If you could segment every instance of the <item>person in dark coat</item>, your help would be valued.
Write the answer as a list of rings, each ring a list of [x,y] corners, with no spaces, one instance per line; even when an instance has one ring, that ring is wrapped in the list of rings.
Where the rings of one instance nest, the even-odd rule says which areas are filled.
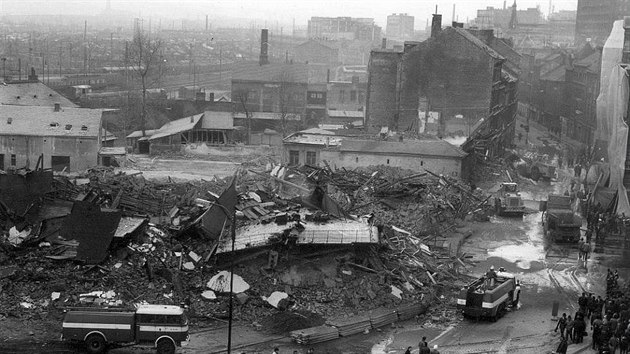
[[[556,350],[556,353],[559,354],[566,354],[567,352],[568,347],[568,343],[566,338],[562,337],[560,342]]]
[[[570,314],[567,318],[567,324],[566,328],[567,338],[574,342],[573,329],[574,331],[574,322]]]
[[[558,320],[556,327],[554,331],[557,332],[559,328],[560,329],[560,333],[562,338],[566,337],[565,336],[565,331],[567,323],[567,320],[566,313],[563,313],[561,317]]]
[[[574,322],[574,339],[575,343],[582,343],[584,334],[585,334],[586,326],[584,319],[580,316]]]

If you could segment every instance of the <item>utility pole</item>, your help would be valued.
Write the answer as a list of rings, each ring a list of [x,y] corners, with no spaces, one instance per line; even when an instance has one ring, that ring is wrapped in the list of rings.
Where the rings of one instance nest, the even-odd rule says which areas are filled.
[[[59,76],[61,79],[62,63],[62,42],[60,42],[59,51],[59,57],[58,61],[59,67]]]

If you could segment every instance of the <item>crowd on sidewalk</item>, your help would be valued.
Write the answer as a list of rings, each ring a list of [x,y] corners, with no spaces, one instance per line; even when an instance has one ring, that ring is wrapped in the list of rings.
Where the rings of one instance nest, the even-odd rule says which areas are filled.
[[[605,298],[591,294],[583,293],[578,299],[579,310],[575,314],[573,318],[565,313],[560,317],[554,331],[560,332],[561,340],[555,353],[566,353],[569,345],[583,343],[583,337],[587,335],[587,324],[586,320],[590,320],[590,327],[592,334],[591,348],[601,354],[627,354],[630,347],[630,296],[627,291],[622,291],[618,282],[619,277],[618,272],[607,269],[607,286]]]

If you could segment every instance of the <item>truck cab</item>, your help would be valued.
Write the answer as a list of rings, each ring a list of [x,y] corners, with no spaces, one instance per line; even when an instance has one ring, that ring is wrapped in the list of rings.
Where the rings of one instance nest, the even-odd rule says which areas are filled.
[[[541,202],[540,209],[543,213],[542,218],[543,227],[545,236],[550,237],[553,242],[562,242],[577,243],[582,235],[580,231],[582,224],[582,218],[572,210],[571,199],[569,196],[550,194],[547,201]]]
[[[84,342],[88,353],[96,354],[105,352],[108,345],[133,344],[156,347],[158,354],[170,354],[175,353],[176,347],[186,345],[189,337],[188,330],[188,320],[182,307],[170,305],[159,305],[139,304],[134,310],[114,309],[86,308],[69,309],[65,314],[62,327],[62,339],[67,340]]]
[[[493,285],[484,275],[468,284],[460,290],[457,302],[457,306],[462,312],[465,317],[479,318],[483,317],[488,318],[494,322],[506,312],[508,308],[516,306],[515,300],[516,282],[515,276],[511,273],[499,271]]]
[[[502,216],[511,216],[522,217],[525,211],[525,208],[523,200],[518,189],[518,185],[513,182],[505,182],[500,185],[497,197],[495,199],[495,206],[497,215]]]

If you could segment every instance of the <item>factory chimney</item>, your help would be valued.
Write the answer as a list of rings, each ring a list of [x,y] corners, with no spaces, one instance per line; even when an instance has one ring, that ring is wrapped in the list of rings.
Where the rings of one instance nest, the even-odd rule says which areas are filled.
[[[262,29],[261,32],[261,44],[259,61],[259,65],[264,65],[269,64],[268,53],[268,29]]]

